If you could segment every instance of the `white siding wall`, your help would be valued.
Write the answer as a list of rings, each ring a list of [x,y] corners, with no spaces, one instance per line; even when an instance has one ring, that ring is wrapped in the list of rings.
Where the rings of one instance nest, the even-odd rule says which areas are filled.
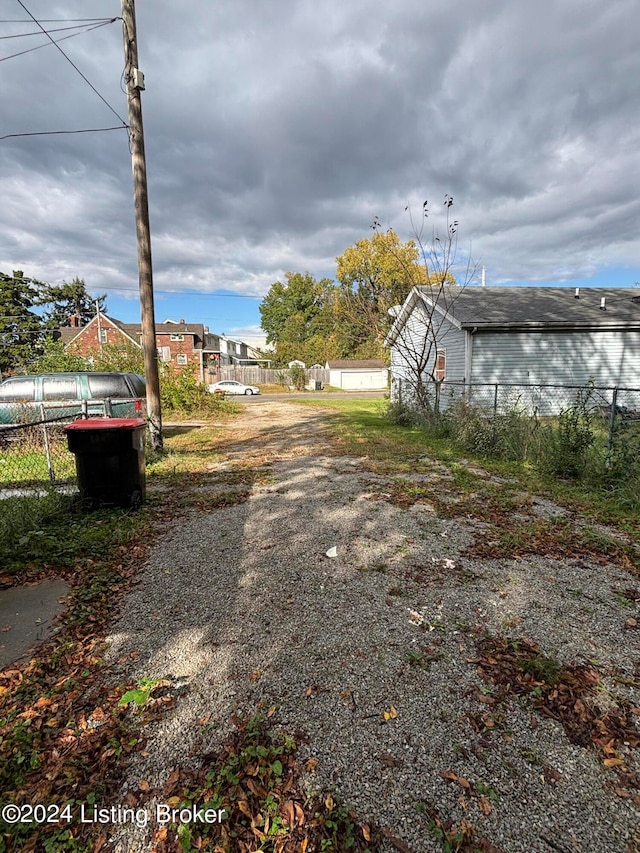
[[[465,377],[465,345],[466,333],[438,316],[431,329],[422,308],[417,306],[391,350],[391,373],[392,377],[391,392],[392,400],[398,400],[398,384],[402,381],[404,400],[416,376],[418,367],[421,363],[421,355],[416,359],[414,353],[423,354],[427,359],[424,373],[428,376],[435,366],[436,351],[444,351],[446,355],[446,374],[445,381],[462,381]]]
[[[591,380],[597,385],[636,387],[640,386],[640,331],[582,331],[528,332],[477,332],[474,337],[471,382],[507,382],[511,383],[585,385]]]

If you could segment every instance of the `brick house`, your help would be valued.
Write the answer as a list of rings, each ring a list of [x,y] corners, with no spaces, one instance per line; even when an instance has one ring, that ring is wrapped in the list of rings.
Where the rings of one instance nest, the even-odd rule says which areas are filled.
[[[156,323],[156,343],[159,359],[171,368],[177,370],[190,367],[201,383],[205,381],[205,371],[217,370],[217,365],[220,361],[220,352],[208,345],[211,337],[207,328],[202,324],[185,323],[183,319],[179,321],[167,320],[161,323]],[[79,318],[70,316],[70,325],[59,329],[56,337],[62,341],[65,349],[71,353],[87,358],[99,352],[101,346],[122,344],[133,345],[141,349],[141,323],[124,323],[99,312],[87,325],[79,326]]]

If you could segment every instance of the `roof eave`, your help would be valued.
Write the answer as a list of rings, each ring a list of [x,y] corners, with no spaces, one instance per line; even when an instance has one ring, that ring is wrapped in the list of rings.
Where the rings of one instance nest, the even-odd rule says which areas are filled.
[[[538,322],[528,321],[522,322],[485,322],[469,320],[460,322],[461,328],[467,330],[512,331],[517,330],[540,329],[583,331],[618,330],[640,330],[640,322],[611,321],[604,323],[594,323]]]

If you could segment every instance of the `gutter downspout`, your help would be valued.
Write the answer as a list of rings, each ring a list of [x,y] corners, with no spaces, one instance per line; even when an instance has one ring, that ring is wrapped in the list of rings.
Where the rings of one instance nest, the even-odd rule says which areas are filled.
[[[475,328],[465,330],[465,357],[464,380],[467,387],[471,383],[473,356],[473,346],[474,340],[473,336],[478,327],[473,327]]]

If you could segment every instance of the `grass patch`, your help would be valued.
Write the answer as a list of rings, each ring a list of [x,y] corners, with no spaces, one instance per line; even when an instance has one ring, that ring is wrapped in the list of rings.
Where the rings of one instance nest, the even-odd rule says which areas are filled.
[[[0,562],[3,568],[2,580],[6,584],[44,573],[55,574],[74,571],[85,561],[104,558],[111,550],[128,542],[145,524],[146,515],[144,511],[136,513],[119,509],[98,510],[89,516],[76,507],[73,497],[52,492],[42,497],[16,497],[3,500],[0,518]]]
[[[616,527],[635,538],[640,538],[640,517],[634,503],[628,500],[629,491],[618,489],[603,478],[590,482],[561,480],[537,468],[528,460],[493,459],[480,454],[467,453],[462,457],[461,451],[450,438],[430,433],[417,426],[409,427],[397,425],[386,419],[387,402],[379,399],[338,399],[330,398],[295,401],[308,405],[336,410],[337,416],[328,420],[328,426],[334,437],[336,451],[343,454],[364,457],[366,466],[377,474],[442,473],[443,479],[430,493],[426,487],[420,499],[428,500],[444,515],[470,515],[483,520],[492,514],[501,515],[526,506],[527,498],[522,498],[523,493],[540,495],[565,506],[586,518]],[[448,480],[453,474],[453,484]]]

